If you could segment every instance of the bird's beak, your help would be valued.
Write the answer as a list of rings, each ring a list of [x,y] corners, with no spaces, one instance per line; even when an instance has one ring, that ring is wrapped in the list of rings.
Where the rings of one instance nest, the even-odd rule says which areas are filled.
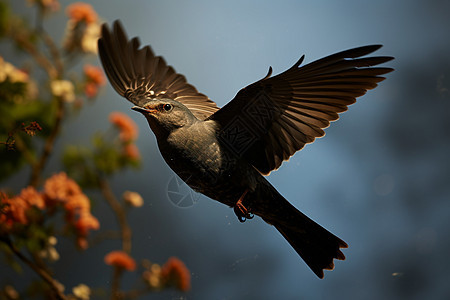
[[[144,114],[151,113],[157,112],[156,111],[156,109],[147,108],[143,108],[138,106],[133,106],[131,109]]]

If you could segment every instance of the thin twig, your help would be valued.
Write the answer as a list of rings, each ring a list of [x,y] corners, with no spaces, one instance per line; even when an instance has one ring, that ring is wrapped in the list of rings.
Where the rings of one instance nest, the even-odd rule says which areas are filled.
[[[115,266],[114,267],[113,276],[111,288],[111,300],[118,300],[122,299],[120,289],[120,278],[122,274],[123,270],[121,267]]]
[[[122,242],[122,247],[123,251],[129,254],[131,253],[131,238],[132,232],[130,227],[127,221],[125,211],[122,205],[117,199],[112,191],[110,186],[107,180],[103,178],[98,178],[100,189],[104,197],[114,212],[119,224]],[[117,300],[122,299],[122,294],[120,290],[120,278],[123,272],[123,269],[117,266],[114,266],[113,278],[111,288],[111,300]]]
[[[139,298],[151,292],[152,291],[148,288],[143,288],[145,289],[135,289],[130,291],[124,292],[122,292],[121,297],[121,299],[128,300]]]
[[[36,31],[41,37],[43,41],[49,50],[51,57],[56,68],[57,72],[59,75],[63,74],[64,70],[64,66],[62,61],[60,52],[58,48],[51,37],[48,34],[45,30],[43,25],[44,13],[45,13],[43,7],[39,6],[39,9],[37,10],[36,27]]]
[[[56,67],[58,75],[59,74],[63,74],[64,70],[63,64],[61,58],[60,52],[47,32],[43,31],[41,32],[44,43],[48,46],[46,47],[48,47],[54,63]]]
[[[51,288],[55,293],[56,297],[61,300],[66,300],[66,297],[60,289],[56,280],[52,278],[52,276],[46,271],[38,266],[19,251],[13,244],[9,237],[1,237],[0,241],[4,242],[15,255],[22,261],[26,264],[41,277],[44,281],[48,283]]]
[[[34,164],[36,160],[32,153],[31,152],[27,147],[25,143],[21,138],[21,137],[16,134],[17,132],[21,127],[17,127],[8,133],[8,137],[6,141],[7,142],[0,142],[0,144],[4,144],[7,148],[7,150],[19,150],[23,155],[25,159],[30,165]]]
[[[16,35],[13,33],[11,37],[13,39],[25,50],[31,55],[38,65],[39,65],[46,71],[49,76],[50,79],[56,79],[58,75],[57,71],[50,61],[42,54],[37,50],[35,46],[31,43],[29,39],[25,37],[25,38],[20,35]]]
[[[18,151],[23,155],[25,159],[30,165],[34,165],[36,163],[36,159],[32,152],[30,151],[23,140],[20,136],[16,136],[15,139],[13,136],[15,143],[15,145]]]
[[[100,189],[104,197],[113,210],[115,214],[119,224],[121,234],[122,242],[122,247],[123,251],[129,254],[131,253],[131,238],[132,232],[130,227],[127,221],[125,211],[123,207],[117,199],[113,193],[109,184],[107,180],[100,178],[99,183]]]
[[[106,230],[98,233],[90,239],[89,243],[90,247],[96,246],[106,240],[116,240],[120,238],[121,238],[121,234],[119,231],[113,230]]]
[[[32,166],[32,171],[29,183],[30,186],[36,187],[41,179],[42,171],[46,164],[53,150],[56,139],[60,131],[62,122],[65,112],[64,107],[64,103],[62,99],[58,97],[57,100],[57,110],[54,117],[55,117],[54,124],[52,130],[50,134],[46,140],[43,151],[37,163]]]

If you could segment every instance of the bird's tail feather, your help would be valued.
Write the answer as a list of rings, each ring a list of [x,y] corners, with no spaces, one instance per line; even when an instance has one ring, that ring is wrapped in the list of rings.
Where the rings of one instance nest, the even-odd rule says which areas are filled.
[[[283,236],[301,257],[316,275],[320,278],[324,277],[323,269],[331,270],[334,269],[334,264],[333,259],[345,260],[345,257],[339,248],[347,248],[348,246],[345,242],[325,229],[298,210],[283,198],[281,206],[285,212],[283,216],[289,216],[289,222],[280,221],[274,220],[269,221]]]

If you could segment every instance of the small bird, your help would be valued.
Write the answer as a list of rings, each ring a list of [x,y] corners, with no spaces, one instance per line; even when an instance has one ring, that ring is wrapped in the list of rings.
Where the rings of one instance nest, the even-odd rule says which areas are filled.
[[[257,215],[277,229],[319,278],[324,278],[323,269],[334,270],[334,259],[344,260],[345,256],[340,249],[349,247],[345,242],[316,223],[290,204],[263,176],[279,168],[282,163],[307,144],[324,135],[324,129],[361,96],[385,79],[381,75],[391,72],[392,68],[374,66],[390,61],[393,57],[381,56],[363,57],[379,49],[382,45],[372,45],[355,48],[331,55],[300,67],[304,55],[289,69],[273,77],[271,67],[265,77],[240,90],[232,100],[221,109],[205,95],[200,93],[160,57],[155,55],[149,46],[141,47],[138,37],[129,40],[120,22],[115,20],[111,29],[104,23],[98,45],[100,59],[109,80],[116,92],[134,104],[132,109],[144,115],[156,137],[159,149],[167,164],[192,189],[233,208],[236,215],[241,223]]]

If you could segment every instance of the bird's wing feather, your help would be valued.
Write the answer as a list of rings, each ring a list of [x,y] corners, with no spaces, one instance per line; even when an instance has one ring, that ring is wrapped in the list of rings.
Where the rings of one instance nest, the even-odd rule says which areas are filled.
[[[382,45],[370,45],[340,52],[299,67],[303,60],[304,56],[288,70],[271,78],[271,67],[266,77],[240,90],[233,100],[212,115],[208,119],[217,121],[220,125],[220,139],[225,144],[235,153],[245,158],[263,174],[267,174],[271,171],[276,169],[286,160],[305,145],[324,135],[323,129],[329,126],[330,122],[339,119],[338,114],[346,110],[349,105],[355,102],[357,97],[364,95],[366,91],[375,88],[379,82],[385,79],[382,75],[392,71],[394,69],[383,67],[372,67],[394,59],[390,57],[362,57],[379,49]]]
[[[219,109],[214,102],[210,100],[207,96],[198,92],[192,85],[188,84],[184,76],[175,72],[171,66],[168,66],[163,58],[155,55],[149,46],[140,48],[140,43],[138,38],[129,39],[119,21],[115,21],[111,31],[105,23],[102,27],[101,36],[98,42],[99,55],[107,76],[117,93],[124,97],[136,105],[141,106],[151,99],[169,98],[180,102],[186,106],[196,117],[202,120],[208,117]]]

